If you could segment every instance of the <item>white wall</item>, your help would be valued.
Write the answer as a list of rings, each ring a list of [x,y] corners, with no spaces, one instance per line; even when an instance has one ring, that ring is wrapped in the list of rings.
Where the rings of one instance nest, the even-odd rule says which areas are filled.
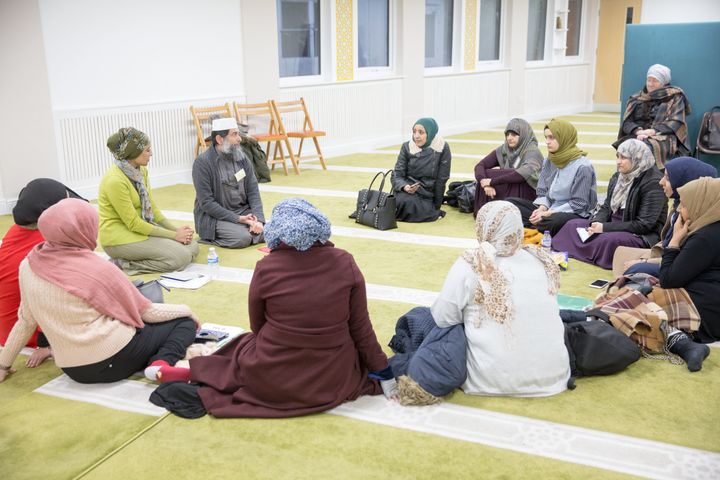
[[[0,103],[2,110],[0,117],[0,195],[0,215],[10,211],[19,192],[28,181],[40,177],[58,177],[59,171],[57,159],[55,133],[49,92],[48,77],[45,60],[37,0],[0,0]]]
[[[121,0],[39,0],[53,109],[58,110],[71,110],[172,102],[195,99],[238,96],[244,93],[240,11],[240,0]]]
[[[644,24],[661,23],[681,23],[704,22],[715,22],[720,21],[720,1],[716,0],[685,0],[681,2],[674,0],[643,0],[640,23]]]

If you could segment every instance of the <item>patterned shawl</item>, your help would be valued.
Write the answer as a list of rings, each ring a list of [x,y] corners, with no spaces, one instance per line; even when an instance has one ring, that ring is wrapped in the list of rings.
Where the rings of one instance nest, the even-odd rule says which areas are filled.
[[[536,186],[543,160],[543,156],[538,147],[538,142],[531,126],[526,120],[518,118],[514,118],[510,120],[505,129],[505,133],[512,131],[519,135],[519,139],[517,147],[513,149],[508,146],[507,139],[502,146],[496,148],[496,154],[498,161],[500,167],[504,169],[515,169],[531,186]]]
[[[686,115],[690,113],[691,109],[683,90],[678,87],[667,85],[650,92],[645,89],[631,96],[628,101],[619,132],[618,139],[627,137],[623,131],[623,125],[627,120],[633,118],[634,111],[646,102],[661,101],[654,117],[650,119],[650,128],[656,129],[661,126],[665,126],[669,128],[675,133],[675,137],[660,134],[647,139],[651,146],[658,165],[662,169],[665,160],[672,156],[678,150],[678,144],[688,150],[687,141],[687,132]]]
[[[508,280],[498,267],[496,258],[513,256],[522,246],[523,234],[522,220],[519,209],[508,201],[495,201],[485,204],[479,211],[476,218],[476,231],[479,248],[467,250],[463,255],[463,259],[469,263],[478,276],[478,284],[474,299],[475,303],[484,305],[489,316],[502,325],[514,317],[514,308]],[[557,266],[546,252],[533,244],[523,248],[542,262],[548,276],[549,292],[553,294],[557,293],[559,286],[559,271]],[[480,319],[475,319],[475,325],[479,326]]]
[[[627,173],[620,173],[617,182],[614,187],[610,205],[611,207],[611,212],[615,213],[620,209],[625,207],[630,188],[634,180],[640,175],[651,168],[655,165],[655,160],[649,148],[641,141],[634,139],[628,139],[618,147],[617,154],[629,158],[633,168]]]

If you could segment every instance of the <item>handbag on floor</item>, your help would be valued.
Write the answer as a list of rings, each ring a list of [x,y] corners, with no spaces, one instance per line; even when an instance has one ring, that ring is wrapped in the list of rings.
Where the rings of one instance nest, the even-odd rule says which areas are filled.
[[[391,181],[387,192],[384,191],[384,187],[389,175],[392,175],[392,170],[385,172],[379,172],[375,175],[368,188],[359,191],[354,215],[356,223],[372,227],[381,230],[386,230],[397,228],[396,213],[396,201],[392,189]],[[379,176],[382,178],[378,190],[373,190],[373,185]]]
[[[148,282],[139,279],[132,282],[140,292],[144,296],[152,302],[155,303],[164,303],[163,289],[170,291],[169,289],[165,287],[157,280],[153,280]]]

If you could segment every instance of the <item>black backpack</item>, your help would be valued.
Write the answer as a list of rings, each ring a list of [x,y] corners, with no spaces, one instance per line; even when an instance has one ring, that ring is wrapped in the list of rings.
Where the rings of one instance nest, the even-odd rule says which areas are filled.
[[[471,180],[467,181],[459,181],[449,182],[448,189],[443,199],[443,201],[450,206],[458,208],[461,213],[469,213],[473,212],[476,187],[477,186],[477,182]]]
[[[584,376],[599,375],[609,375],[621,371],[639,359],[641,355],[638,345],[610,324],[600,320],[565,323],[565,343],[568,351],[572,376],[576,378]]]

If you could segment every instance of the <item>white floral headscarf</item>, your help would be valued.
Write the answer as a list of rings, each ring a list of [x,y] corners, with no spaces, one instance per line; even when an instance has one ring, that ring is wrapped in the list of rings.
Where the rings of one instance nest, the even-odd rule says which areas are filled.
[[[483,305],[489,316],[499,323],[505,323],[514,317],[514,309],[508,279],[499,269],[496,262],[496,257],[508,257],[513,255],[522,247],[523,235],[523,227],[520,212],[512,203],[505,201],[495,201],[488,203],[481,208],[476,217],[476,233],[480,248],[467,250],[462,256],[478,275],[478,284],[474,299],[477,304]],[[559,287],[559,270],[548,254],[543,250],[534,245],[523,248],[542,262],[548,276],[549,292],[555,295]],[[476,326],[479,326],[479,317],[476,321]]]

